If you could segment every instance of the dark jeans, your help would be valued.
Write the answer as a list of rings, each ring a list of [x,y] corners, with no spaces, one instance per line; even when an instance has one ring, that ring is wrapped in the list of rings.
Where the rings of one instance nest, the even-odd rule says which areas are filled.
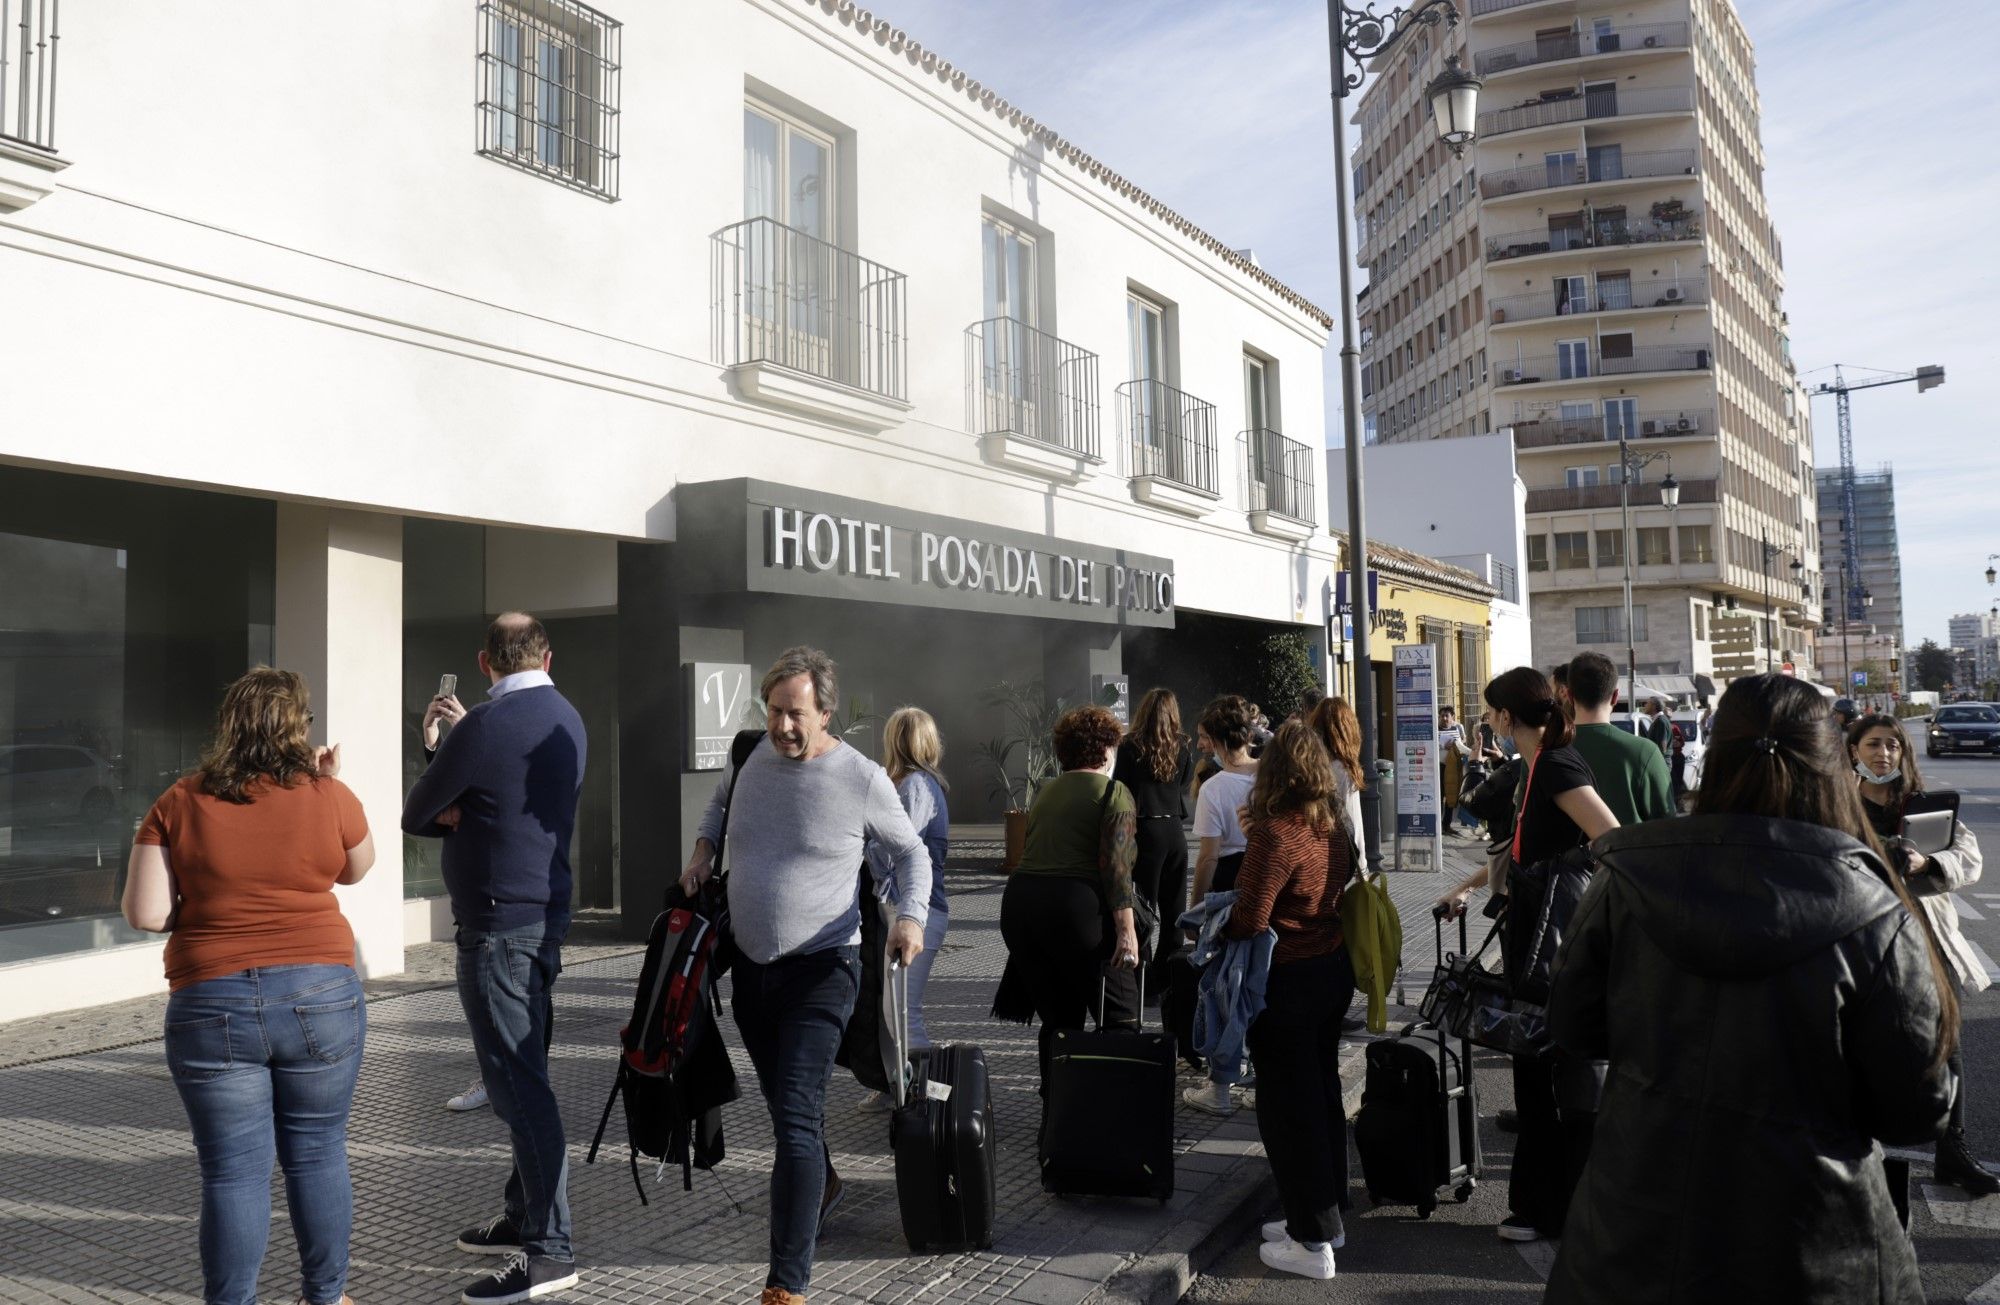
[[[1341,1024],[1356,986],[1350,958],[1344,947],[1326,956],[1272,965],[1263,1011],[1252,1023],[1246,1038],[1257,1080],[1256,1113],[1258,1128],[1280,1196],[1289,1236],[1298,1243],[1331,1241],[1341,1228],[1339,1210],[1345,1206],[1348,1175],[1345,1116],[1339,1066]]]
[[[770,1188],[770,1268],[765,1285],[804,1295],[809,1286],[821,1205],[830,1168],[824,1137],[825,1099],[836,1053],[860,986],[859,948],[843,946],[783,957],[765,966],[741,957],[734,962],[732,1006],[738,1029],[754,1066],[773,1123],[776,1155]]]
[[[549,1071],[548,1053],[553,1037],[553,986],[561,970],[560,946],[565,929],[540,922],[496,932],[457,929],[457,985],[483,1080],[496,1115],[510,1130],[514,1164],[504,1190],[504,1210],[528,1254],[566,1262],[574,1258],[568,1197],[566,1140]]]
[[[352,1202],[346,1144],[347,1123],[362,1055],[367,1013],[360,983],[352,966],[316,964],[262,967],[194,983],[171,994],[165,1017],[165,1057],[189,1119],[202,1177],[199,1240],[205,1299],[211,1305],[254,1305],[271,1220],[270,1179],[274,1158],[284,1169],[289,1214],[301,1261],[301,1296],[312,1305],[341,1300],[348,1274]]]
[[[1530,1221],[1545,1237],[1561,1236],[1571,1201],[1589,1153],[1596,1115],[1579,1111],[1559,1111],[1556,1102],[1556,1051],[1530,1057],[1514,1057],[1512,1065],[1518,1127],[1509,1192],[1510,1213]]]
[[[1164,982],[1166,962],[1179,950],[1183,938],[1176,921],[1187,908],[1189,866],[1187,835],[1178,817],[1153,817],[1136,821],[1136,860],[1133,871],[1134,890],[1157,908],[1161,922],[1148,975],[1148,989],[1156,992]]]
[[[1050,1045],[1056,1030],[1082,1030],[1092,1018],[1104,1026],[1137,1028],[1140,1016],[1136,976],[1132,971],[1105,969],[1115,937],[1095,885],[1079,877],[1018,873],[1010,877],[1003,893],[1001,931],[1012,964],[1022,965],[1041,1026],[1039,1037],[1041,1080],[1045,1090]]]
[[[1962,1047],[1954,1050],[1947,1063],[1950,1070],[1957,1080],[1957,1089],[1949,1112],[1948,1127],[1952,1132],[1963,1134],[1964,1129],[1965,1101],[1967,1089]]]

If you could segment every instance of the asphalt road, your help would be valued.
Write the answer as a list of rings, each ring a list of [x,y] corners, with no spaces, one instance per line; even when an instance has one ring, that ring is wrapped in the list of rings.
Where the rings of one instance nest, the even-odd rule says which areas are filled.
[[[1505,1190],[1512,1138],[1492,1128],[1492,1113],[1510,1103],[1509,1077],[1503,1060],[1480,1053],[1477,1071],[1486,1177],[1467,1205],[1444,1204],[1425,1222],[1406,1206],[1367,1210],[1357,1158],[1350,1156],[1354,1210],[1347,1219],[1348,1246],[1337,1255],[1338,1276],[1330,1282],[1310,1281],[1268,1271],[1250,1244],[1240,1247],[1195,1284],[1185,1300],[1206,1305],[1276,1305],[1300,1302],[1393,1302],[1400,1305],[1539,1300],[1552,1246],[1519,1248],[1499,1241],[1492,1228],[1506,1215]],[[1914,1234],[1928,1302],[2000,1301],[2000,1195],[1972,1204],[1950,1189],[1930,1193],[1929,1155],[1912,1153]],[[1968,1129],[1975,1154],[2000,1171],[2000,986],[1964,1000],[1962,1035],[1967,1065]],[[1928,787],[1961,792],[1961,812],[1990,858],[2000,862],[2000,759],[1919,759]],[[2000,982],[2000,864],[1960,895],[1961,928],[1984,951],[1996,982]]]

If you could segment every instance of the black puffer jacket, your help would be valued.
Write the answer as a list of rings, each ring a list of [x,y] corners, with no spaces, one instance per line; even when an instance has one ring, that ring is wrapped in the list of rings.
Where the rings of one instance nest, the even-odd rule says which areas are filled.
[[[1574,1054],[1611,1062],[1589,1160],[1573,1203],[1545,1300],[1643,1305],[1655,1302],[1922,1302],[1912,1246],[1897,1225],[1876,1144],[1917,1145],[1936,1137],[1945,1120],[1950,1090],[1945,1074],[1933,1072],[1939,1002],[1919,925],[1883,882],[1880,862],[1856,840],[1818,826],[1753,817],[1703,816],[1620,828],[1596,843],[1600,866],[1576,913],[1555,970],[1549,1016],[1556,1043]]]

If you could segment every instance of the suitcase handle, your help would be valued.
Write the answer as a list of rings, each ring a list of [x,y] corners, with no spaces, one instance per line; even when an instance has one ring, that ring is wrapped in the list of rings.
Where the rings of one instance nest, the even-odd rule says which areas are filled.
[[[892,1085],[895,1105],[899,1111],[908,1105],[908,1084],[910,1076],[909,1019],[909,968],[892,952],[888,959],[892,1020],[891,1032],[896,1053],[897,1071]]]
[[[1144,1026],[1145,963],[1143,959],[1136,969],[1138,992],[1138,1020],[1142,1030]],[[1097,1016],[1100,1029],[1104,1026],[1108,1004],[1108,980],[1109,968],[1100,977],[1100,1001]]]

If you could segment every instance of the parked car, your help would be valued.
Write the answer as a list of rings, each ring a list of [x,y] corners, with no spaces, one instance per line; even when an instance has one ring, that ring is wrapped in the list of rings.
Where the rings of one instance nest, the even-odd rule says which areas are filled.
[[[119,786],[116,765],[89,749],[72,745],[18,744],[0,746],[0,827],[28,826],[77,820],[95,823],[114,816]]]
[[[1926,755],[1930,757],[1966,752],[2000,753],[2000,712],[1993,704],[1972,703],[1940,706],[1926,728]]]

